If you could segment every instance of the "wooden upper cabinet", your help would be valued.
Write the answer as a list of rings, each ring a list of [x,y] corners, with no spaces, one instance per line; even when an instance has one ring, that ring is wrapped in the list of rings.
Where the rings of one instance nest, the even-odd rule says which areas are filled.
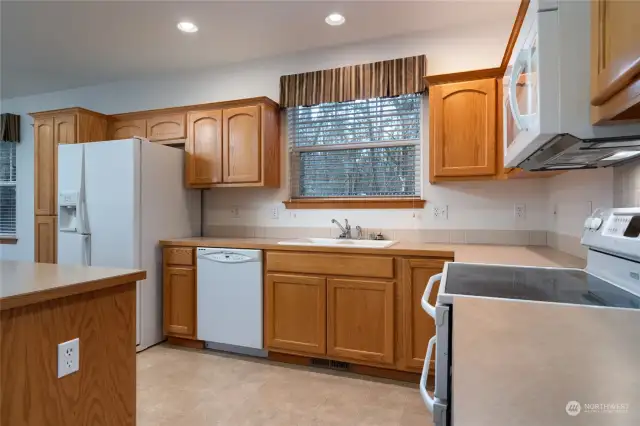
[[[147,137],[147,125],[146,120],[142,119],[132,120],[120,121],[116,120],[111,122],[109,126],[109,137],[114,140],[121,139],[128,139],[135,136],[142,137]]]
[[[56,204],[57,160],[57,145],[54,139],[54,121],[53,117],[35,119],[34,125],[34,209],[35,215],[56,215]]]
[[[58,115],[54,116],[54,139],[57,144],[73,144],[77,142],[76,114],[69,114],[65,115]]]
[[[267,348],[287,352],[310,354],[325,354],[326,350],[326,279],[319,277],[271,273],[266,275],[265,286],[265,312],[264,316],[265,344]]]
[[[165,334],[186,338],[196,338],[196,283],[194,269],[189,267],[181,267],[165,266],[163,279],[164,330]]]
[[[394,364],[394,282],[388,281],[374,281],[355,279],[339,279],[329,278],[327,285],[327,355],[378,364]]]
[[[224,135],[223,144],[223,182],[232,183],[252,183],[260,181],[261,170],[260,121],[260,106],[247,106],[223,110],[223,131]]]
[[[455,177],[488,176],[496,174],[497,126],[496,78],[469,81],[431,86],[429,92],[430,128],[430,182],[435,182],[440,177]]]
[[[222,157],[222,110],[189,112],[187,118],[187,138],[185,146],[186,156],[185,178],[187,185],[193,185],[197,186],[223,182]]]
[[[146,121],[146,137],[151,141],[159,141],[178,140],[186,138],[186,127],[185,123],[186,113],[178,113],[176,114],[169,114],[148,118]]]
[[[421,259],[402,259],[403,281],[402,285],[403,291],[403,314],[404,352],[405,367],[416,372],[421,371],[423,367],[428,343],[431,337],[435,335],[435,322],[421,307],[421,300],[430,277],[441,272],[444,266],[444,261]],[[434,285],[428,302],[435,306],[439,286],[439,282]]]
[[[602,121],[636,119],[640,119],[640,2],[636,1],[604,0],[592,0],[591,5],[591,92],[592,118],[595,123]]]
[[[35,251],[34,256],[35,262],[44,263],[56,263],[57,255],[57,216],[35,216]]]

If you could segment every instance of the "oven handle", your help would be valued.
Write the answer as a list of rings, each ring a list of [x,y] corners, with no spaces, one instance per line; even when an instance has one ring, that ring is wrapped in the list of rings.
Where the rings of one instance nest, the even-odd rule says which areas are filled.
[[[525,68],[526,62],[527,49],[521,49],[519,52],[514,63],[510,79],[508,97],[511,108],[511,113],[514,119],[515,123],[519,130],[527,130],[527,124],[520,113],[516,95],[518,79],[519,75],[523,70]]]
[[[429,341],[428,346],[421,377],[419,387],[420,393],[423,400],[430,412],[433,413],[435,398],[429,395],[426,388],[427,384],[428,374],[431,362],[433,347],[436,341],[436,336],[433,336]]]
[[[442,273],[438,273],[440,274],[433,275],[429,280],[421,300],[421,305],[424,310],[435,320],[436,310],[435,306],[431,305],[428,300],[432,291],[433,286],[436,281],[440,281],[442,277]]]

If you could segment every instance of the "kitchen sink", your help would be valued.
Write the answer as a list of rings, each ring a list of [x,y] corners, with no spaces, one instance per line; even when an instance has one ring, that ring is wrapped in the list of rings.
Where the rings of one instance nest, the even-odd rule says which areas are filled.
[[[316,238],[303,238],[299,239],[280,241],[277,244],[284,245],[315,246],[332,247],[343,247],[366,248],[385,248],[394,245],[397,241],[377,240],[368,240],[346,239]]]

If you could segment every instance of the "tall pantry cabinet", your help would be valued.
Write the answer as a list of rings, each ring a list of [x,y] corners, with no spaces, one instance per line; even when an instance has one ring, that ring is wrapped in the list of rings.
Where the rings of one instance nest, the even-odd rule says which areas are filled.
[[[34,118],[34,210],[35,217],[34,228],[34,261],[44,263],[56,263],[57,253],[57,159],[58,145],[106,140],[107,134],[107,117],[101,114],[81,108],[69,108],[69,109],[41,112],[29,114]]]

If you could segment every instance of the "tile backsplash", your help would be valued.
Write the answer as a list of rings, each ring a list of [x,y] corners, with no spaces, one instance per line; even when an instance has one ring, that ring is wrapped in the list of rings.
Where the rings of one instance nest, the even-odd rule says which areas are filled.
[[[614,168],[614,207],[640,207],[640,161],[635,161],[635,162],[622,166]]]

